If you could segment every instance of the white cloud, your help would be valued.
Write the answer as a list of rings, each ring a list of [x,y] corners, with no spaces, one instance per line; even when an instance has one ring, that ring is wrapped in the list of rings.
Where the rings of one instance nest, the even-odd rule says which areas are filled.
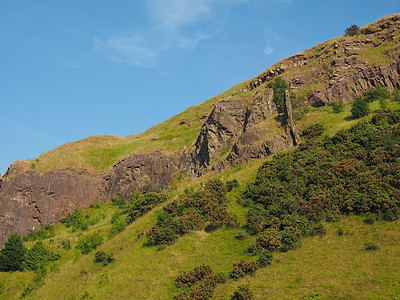
[[[97,39],[94,40],[95,48],[103,53],[114,61],[138,66],[151,67],[156,65],[160,59],[166,55],[176,55],[185,50],[192,50],[202,41],[215,37],[222,29],[224,24],[218,16],[218,9],[226,9],[234,5],[243,4],[250,0],[146,0],[146,7],[152,26],[140,30],[136,30],[132,33],[127,35],[118,35],[105,40]]]
[[[273,48],[269,45],[268,45],[264,48],[263,52],[264,54],[269,55],[273,53]]]

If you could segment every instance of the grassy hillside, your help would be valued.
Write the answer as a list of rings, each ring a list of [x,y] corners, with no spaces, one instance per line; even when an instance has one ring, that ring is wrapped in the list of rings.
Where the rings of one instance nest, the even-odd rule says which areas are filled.
[[[257,261],[258,257],[246,251],[260,236],[246,233],[247,215],[250,207],[241,206],[242,194],[247,188],[249,182],[253,182],[261,163],[257,161],[219,174],[208,173],[205,178],[192,179],[183,177],[176,180],[168,193],[168,200],[135,220],[117,235],[111,237],[110,229],[114,226],[111,221],[119,210],[116,205],[99,203],[84,211],[76,228],[67,226],[68,222],[57,224],[54,228],[54,236],[42,239],[46,247],[59,254],[60,258],[46,266],[47,274],[41,277],[35,271],[0,272],[0,299],[18,299],[23,293],[27,299],[116,299],[126,298],[147,299],[171,299],[182,291],[173,284],[178,276],[202,264],[210,266],[216,274],[221,272],[228,276],[234,262],[243,259],[249,262]],[[318,295],[322,299],[342,298],[349,299],[394,299],[400,295],[398,280],[400,265],[400,253],[397,246],[400,241],[400,220],[390,222],[377,219],[366,221],[370,216],[348,214],[333,221],[321,221],[327,234],[302,237],[300,247],[286,252],[275,251],[271,265],[258,269],[255,273],[236,280],[230,279],[216,286],[213,299],[229,299],[240,284],[249,283],[255,299],[302,299]],[[229,213],[236,215],[240,227],[229,228],[221,227],[210,232],[201,228],[182,235],[171,245],[149,246],[146,233],[155,225],[163,208],[179,198],[183,192],[189,196],[192,188],[197,189],[205,185],[203,181],[216,176],[225,182],[235,179],[239,180],[240,185],[227,193],[226,208]],[[333,130],[332,118],[339,124],[349,122],[348,110],[339,115],[320,109],[314,111],[314,121],[322,121],[330,134]],[[87,255],[76,248],[81,238],[93,234],[103,237],[101,245]],[[115,261],[107,265],[94,262],[96,252],[100,250],[113,255]],[[24,243],[29,249],[37,242],[28,240]],[[370,249],[365,245],[376,245],[378,250]],[[364,119],[371,119],[372,113]],[[68,240],[71,247],[65,247]],[[390,105],[399,107],[396,103]]]

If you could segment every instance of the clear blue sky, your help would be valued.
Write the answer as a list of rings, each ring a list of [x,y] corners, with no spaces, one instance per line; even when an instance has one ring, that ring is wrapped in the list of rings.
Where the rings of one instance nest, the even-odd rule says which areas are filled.
[[[311,47],[330,38],[341,35],[350,24],[362,26],[389,14],[400,12],[400,0],[312,1],[288,0],[129,0],[108,1],[100,0],[73,0],[65,1],[43,0],[0,0],[0,174],[6,171],[8,165],[16,160],[33,158],[60,145],[93,135],[106,134],[125,136],[139,133],[193,105],[198,104],[261,72],[273,63]]]

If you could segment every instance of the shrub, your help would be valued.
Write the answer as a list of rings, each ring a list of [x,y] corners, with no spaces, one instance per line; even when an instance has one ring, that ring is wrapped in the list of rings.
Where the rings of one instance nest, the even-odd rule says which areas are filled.
[[[95,257],[94,262],[97,263],[101,263],[105,266],[115,261],[115,259],[112,254],[108,254],[105,252],[100,250],[95,253]]]
[[[78,230],[87,230],[88,228],[88,215],[84,216],[82,212],[82,211],[77,209],[73,214],[68,214],[67,217],[66,217],[61,220],[61,223],[65,224],[66,228],[71,228],[73,232],[77,231]]]
[[[208,278],[201,281],[193,287],[193,288],[189,294],[189,299],[198,300],[206,300],[211,298],[213,294],[217,284],[217,282],[211,278]]]
[[[360,27],[354,24],[350,26],[345,30],[345,34],[349,36],[354,36],[358,34],[359,32]]]
[[[296,234],[296,232],[290,230],[290,229],[286,229],[281,232],[281,245],[278,249],[282,252],[286,252],[289,250],[298,248],[301,245],[300,234]]]
[[[278,250],[282,245],[281,234],[277,231],[265,231],[257,238],[254,245],[255,245],[255,249],[257,253],[261,253],[264,250],[270,251],[272,252]]]
[[[400,100],[400,90],[396,88],[393,92],[392,95],[392,101],[394,101],[399,102]]]
[[[377,83],[376,88],[372,88],[367,90],[363,93],[363,96],[367,103],[368,102],[372,102],[378,100],[382,100],[387,99],[390,97],[390,93],[379,83]]]
[[[254,296],[251,290],[250,289],[250,285],[248,284],[243,284],[238,286],[234,293],[231,297],[232,300],[249,300],[254,299]]]
[[[55,228],[53,225],[49,224],[48,223],[45,227],[35,231],[31,232],[23,237],[22,240],[25,241],[30,241],[41,240],[53,237],[55,236]]]
[[[259,255],[259,259],[257,261],[257,265],[262,268],[263,267],[265,267],[271,264],[273,259],[273,253],[269,251],[264,251]]]
[[[103,239],[98,233],[95,233],[84,236],[83,236],[79,239],[77,243],[76,248],[80,250],[82,254],[87,254],[91,252],[91,251],[95,249],[102,243]]]
[[[243,240],[247,238],[250,235],[245,231],[239,231],[235,237],[235,239],[239,240]]]
[[[0,271],[22,271],[23,269],[24,256],[26,251],[26,249],[23,245],[21,237],[18,234],[14,233],[8,239],[1,250],[0,255]]]
[[[113,237],[117,235],[117,234],[121,232],[125,229],[127,225],[127,220],[126,222],[125,216],[123,216],[118,212],[117,212],[112,216],[111,223],[112,225],[110,229],[109,230],[109,234],[108,232],[109,237]]]
[[[198,267],[195,267],[192,271],[186,272],[179,276],[175,279],[175,285],[180,288],[183,287],[190,287],[194,285],[198,282],[204,280],[204,279],[209,277],[212,275],[213,271],[211,267],[204,265],[202,265]]]
[[[62,248],[65,250],[70,250],[71,248],[71,244],[70,240],[66,239],[68,240],[63,240],[62,243]]]
[[[302,136],[306,139],[313,139],[317,137],[322,135],[325,130],[322,124],[317,123],[310,126],[305,129],[304,130],[301,135]]]
[[[50,262],[55,260],[59,257],[58,256],[53,254],[45,247],[41,241],[38,241],[34,246],[26,251],[24,257],[24,267],[29,270],[36,270],[43,266],[47,265]]]
[[[239,187],[239,183],[237,179],[232,179],[234,180],[228,181],[226,183],[226,190],[227,192],[231,192],[234,188]]]
[[[364,246],[365,250],[370,251],[374,251],[379,250],[379,246],[378,245],[374,243],[368,242],[369,243],[364,243]]]
[[[233,264],[233,268],[229,275],[231,276],[229,277],[235,280],[238,279],[247,275],[253,275],[257,269],[257,263],[255,262],[247,262],[243,260],[239,260],[241,261],[235,262]]]
[[[367,101],[361,97],[356,97],[353,103],[353,107],[351,109],[352,117],[356,119],[366,116],[370,113],[370,110]]]
[[[338,113],[343,112],[344,108],[344,104],[343,102],[339,100],[340,101],[332,101],[331,105],[334,113]]]
[[[342,228],[338,228],[336,232],[338,236],[343,236],[344,234],[344,230]]]
[[[322,236],[326,235],[326,230],[322,223],[318,222],[318,223],[312,226],[311,225],[310,232],[309,232],[311,236],[315,236],[317,235]]]
[[[279,77],[275,77],[274,81],[270,81],[267,85],[268,88],[272,88],[273,90],[273,99],[277,107],[277,109],[279,113],[283,113],[284,112],[285,102],[284,104],[285,98],[284,100],[285,95],[285,91],[289,89],[289,85],[286,82],[286,81]]]

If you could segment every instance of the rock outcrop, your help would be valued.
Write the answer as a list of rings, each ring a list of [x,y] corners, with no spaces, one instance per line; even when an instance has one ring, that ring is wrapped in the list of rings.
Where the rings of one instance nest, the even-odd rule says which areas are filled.
[[[99,188],[100,176],[93,176],[83,172],[78,172],[70,170],[59,170],[50,172],[41,176],[33,171],[23,171],[11,166],[2,179],[0,183],[0,244],[3,244],[9,235],[16,232],[22,236],[33,230],[38,229],[47,224],[60,220],[64,214],[70,213],[80,208],[87,207],[98,200],[101,196]]]
[[[341,100],[346,103],[360,95],[367,89],[376,87],[379,82],[390,91],[400,87],[400,48],[399,44],[400,28],[400,15],[394,15],[378,21],[361,29],[361,35],[354,37],[344,37],[328,41],[303,52],[283,60],[265,71],[252,80],[237,93],[250,91],[272,80],[277,76],[283,77],[290,85],[294,92],[310,89],[306,97],[307,101],[314,107],[326,105],[335,100]]]

